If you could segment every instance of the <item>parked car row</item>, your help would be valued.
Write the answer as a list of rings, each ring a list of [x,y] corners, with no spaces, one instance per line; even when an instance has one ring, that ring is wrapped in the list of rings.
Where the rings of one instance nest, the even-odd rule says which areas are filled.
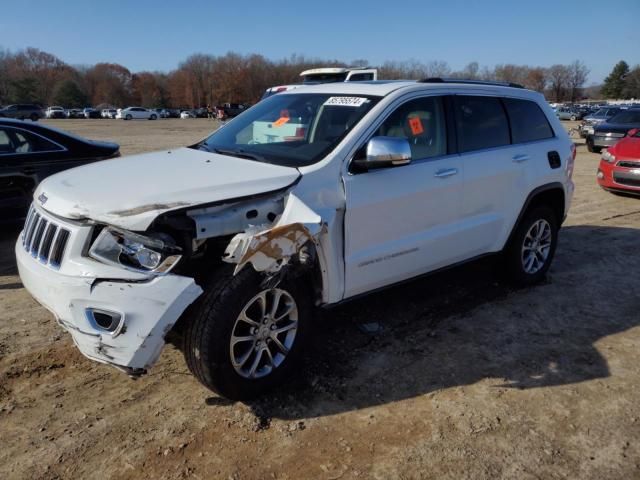
[[[15,104],[0,108],[0,117],[36,121],[43,118],[52,119],[96,119],[100,118],[129,120],[134,119],[147,119],[154,120],[160,118],[202,118],[213,117],[224,119],[235,117],[249,107],[245,104],[237,104],[228,103],[212,108],[178,109],[158,108],[147,109],[142,107],[108,108],[99,110],[91,107],[87,107],[83,109],[75,108],[65,108],[61,106],[50,106],[45,109],[35,104]]]

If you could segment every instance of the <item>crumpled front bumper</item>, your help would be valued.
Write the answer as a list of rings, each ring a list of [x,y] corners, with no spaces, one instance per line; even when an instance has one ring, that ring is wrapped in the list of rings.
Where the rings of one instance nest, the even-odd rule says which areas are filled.
[[[137,373],[150,368],[157,359],[164,345],[164,337],[188,306],[202,293],[202,289],[190,278],[171,274],[152,278],[147,281],[135,281],[102,279],[94,272],[80,276],[65,275],[41,263],[24,249],[19,237],[15,250],[20,277],[25,287],[35,299],[54,314],[59,324],[70,333],[76,345],[85,356],[97,361],[114,365],[131,373]],[[87,316],[87,309],[96,309],[120,313],[124,318],[124,325],[117,336],[95,327]]]

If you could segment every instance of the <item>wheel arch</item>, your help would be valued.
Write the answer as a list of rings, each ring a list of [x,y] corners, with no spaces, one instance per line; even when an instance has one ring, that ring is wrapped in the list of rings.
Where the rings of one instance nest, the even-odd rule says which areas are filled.
[[[562,183],[558,182],[554,182],[537,187],[529,193],[505,244],[505,246],[510,243],[518,226],[528,211],[534,208],[542,205],[546,205],[552,208],[555,213],[559,226],[563,223],[565,216],[565,192]]]

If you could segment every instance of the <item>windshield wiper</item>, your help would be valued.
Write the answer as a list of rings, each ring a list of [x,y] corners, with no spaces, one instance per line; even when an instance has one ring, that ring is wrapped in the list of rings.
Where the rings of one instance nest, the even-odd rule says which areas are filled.
[[[213,151],[219,154],[238,157],[239,158],[243,158],[262,162],[266,163],[270,163],[266,158],[257,154],[247,152],[240,149],[235,150],[231,149],[214,148]]]

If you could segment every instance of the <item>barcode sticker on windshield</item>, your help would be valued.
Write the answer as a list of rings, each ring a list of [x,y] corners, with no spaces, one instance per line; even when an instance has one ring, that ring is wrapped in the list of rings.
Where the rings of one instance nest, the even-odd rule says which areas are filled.
[[[365,103],[368,102],[368,98],[356,97],[331,97],[323,104],[326,106],[341,106],[352,107],[356,108],[361,106]]]

